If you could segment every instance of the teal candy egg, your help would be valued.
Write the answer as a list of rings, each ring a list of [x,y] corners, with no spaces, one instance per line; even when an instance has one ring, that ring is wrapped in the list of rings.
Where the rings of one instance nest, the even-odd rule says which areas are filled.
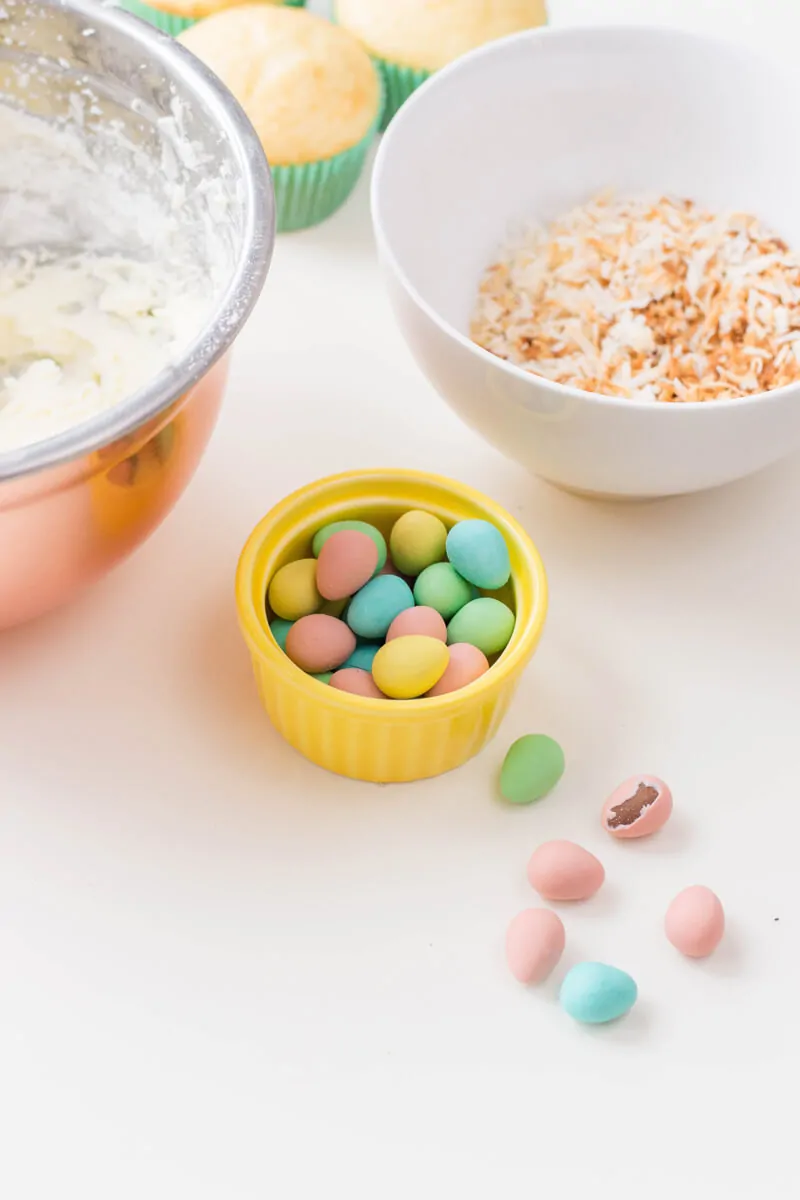
[[[289,632],[293,624],[293,622],[279,618],[275,618],[270,624],[270,630],[280,648],[285,652],[286,648],[286,641]]]
[[[560,994],[560,1002],[566,1013],[578,1022],[589,1024],[602,1024],[619,1018],[627,1013],[636,1002],[638,993],[637,985],[631,976],[619,969],[605,964],[593,962],[584,962],[578,964],[569,971],[562,984]]]
[[[418,605],[433,608],[447,621],[477,595],[476,589],[458,574],[454,567],[448,563],[436,563],[423,570],[417,578],[414,588],[414,597]]]
[[[378,642],[367,642],[357,647],[343,665],[341,669],[350,668],[355,668],[371,672],[374,658],[380,648],[382,643]]]
[[[392,622],[399,613],[414,606],[414,597],[408,584],[398,576],[384,575],[373,579],[357,592],[351,602],[347,612],[347,622],[351,630],[361,637],[369,639],[379,639],[384,638]]]
[[[478,588],[491,591],[503,587],[509,580],[511,573],[510,557],[506,543],[500,531],[489,522],[476,519],[458,522],[449,532],[446,543],[446,550],[449,561],[460,575]]]
[[[448,645],[466,642],[480,649],[488,658],[501,652],[507,645],[513,633],[515,625],[515,616],[509,607],[497,599],[489,597],[481,597],[470,602],[457,612],[448,625]]]
[[[375,576],[382,570],[386,563],[387,557],[387,547],[386,540],[378,529],[369,523],[357,520],[343,520],[330,523],[318,531],[313,538],[312,551],[314,557],[318,558],[322,547],[333,534],[346,530],[362,532],[372,539],[378,550],[378,560],[375,572]]]

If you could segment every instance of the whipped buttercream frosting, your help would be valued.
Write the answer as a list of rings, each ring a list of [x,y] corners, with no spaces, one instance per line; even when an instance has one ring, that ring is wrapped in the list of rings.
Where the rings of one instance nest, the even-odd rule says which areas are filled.
[[[183,146],[169,121],[162,123],[163,144],[159,159],[137,147],[123,130],[110,125],[87,135],[80,110],[72,122],[56,124],[0,103],[0,453],[16,450],[62,433],[101,414],[132,396],[194,344],[213,312],[213,301],[231,267],[226,248],[214,245],[209,229],[224,227],[224,210],[215,222],[213,187],[199,206],[196,193],[187,200],[186,174],[178,160]],[[206,229],[196,215],[199,210],[209,217]]]

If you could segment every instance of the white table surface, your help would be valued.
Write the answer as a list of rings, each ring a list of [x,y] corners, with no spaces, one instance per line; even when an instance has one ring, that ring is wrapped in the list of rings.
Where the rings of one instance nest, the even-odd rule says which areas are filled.
[[[290,1200],[342,1194],[353,1200],[523,1196],[668,1197],[781,1200],[798,1194],[795,1126],[798,1049],[798,665],[800,658],[797,458],[727,491],[638,507],[583,502],[529,478],[462,427],[421,378],[394,327],[375,264],[365,182],[348,207],[322,229],[280,241],[263,300],[239,344],[227,406],[207,458],[181,506],[137,557],[72,608],[0,641],[0,1194],[7,1200]],[[550,574],[553,605],[545,638],[497,742],[453,776],[413,786],[375,789],[316,771],[281,742],[259,710],[231,599],[236,555],[254,522],[288,490],[334,470],[378,464],[433,468],[484,489],[520,517],[540,547]],[[597,957],[632,971],[642,998],[627,1021],[594,1031],[574,1026],[555,1004],[558,978],[532,992],[514,983],[503,962],[506,922],[535,899],[525,880],[526,859],[540,840],[569,836],[603,855],[609,881],[594,903],[567,913],[569,962]],[[800,49],[800,3],[774,0],[552,0],[555,20],[647,19],[728,31],[796,55]],[[601,800],[616,782],[640,768],[664,775],[676,793],[676,816],[659,838],[637,846],[613,844],[597,825]],[[510,811],[492,795],[499,764],[513,737],[542,729],[565,745],[569,769],[557,792],[536,807]],[[671,895],[695,881],[716,888],[727,908],[730,934],[707,964],[681,961],[660,930]]]

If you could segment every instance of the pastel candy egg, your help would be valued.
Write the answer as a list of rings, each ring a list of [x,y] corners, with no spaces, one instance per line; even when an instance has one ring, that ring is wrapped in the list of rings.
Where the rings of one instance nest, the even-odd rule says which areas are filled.
[[[616,838],[625,839],[637,838],[651,834],[663,827],[672,813],[673,803],[671,791],[665,783],[654,776],[638,775],[627,780],[616,789],[605,802],[602,813],[602,822],[605,829]]]
[[[421,636],[434,637],[446,644],[447,632],[445,621],[435,609],[424,606],[418,606],[403,611],[395,618],[386,634],[386,642],[391,641],[398,637],[417,634]]]
[[[342,620],[323,614],[313,614],[299,619],[292,627],[287,637],[286,652],[290,659],[303,670],[311,674],[327,672],[340,666],[355,649],[355,636],[349,627]]]
[[[414,586],[414,598],[419,606],[433,607],[447,622],[471,600],[477,596],[476,590],[448,563],[438,563],[430,566],[420,573]]]
[[[436,684],[445,672],[449,658],[448,648],[438,639],[415,635],[398,638],[387,643],[379,650],[374,659],[372,673],[377,686],[388,697],[400,700],[420,697]]]
[[[312,552],[315,558],[319,557],[322,547],[331,536],[340,531],[358,531],[370,537],[374,542],[378,551],[378,562],[376,573],[380,571],[386,563],[387,555],[387,547],[385,539],[379,530],[374,526],[366,522],[358,520],[342,520],[330,523],[318,531],[315,535],[312,542]]]
[[[442,561],[445,557],[447,530],[443,522],[432,514],[417,509],[406,513],[395,522],[390,537],[390,550],[393,562],[401,574],[416,576],[431,565]]]
[[[310,677],[321,683],[326,685],[330,683],[332,678],[332,672],[321,672],[323,673],[314,674]]]
[[[356,648],[343,665],[346,668],[354,668],[366,671],[371,673],[374,658],[382,643],[378,642],[366,642]]]
[[[323,543],[318,557],[316,582],[319,593],[326,601],[338,601],[351,596],[367,583],[376,572],[378,560],[378,549],[375,541],[364,533],[356,530],[342,530],[333,534]]]
[[[512,636],[515,625],[515,615],[507,605],[494,598],[482,597],[471,601],[458,611],[448,624],[448,643],[467,642],[477,647],[488,657],[498,654],[505,648]]]
[[[527,872],[530,885],[544,898],[556,901],[575,901],[584,900],[595,894],[603,884],[605,877],[604,868],[596,857],[579,845],[566,840],[556,840],[541,844],[534,852],[528,864]]]
[[[322,603],[318,611],[328,615],[343,618],[349,603],[350,598],[349,595],[335,601],[327,600]]]
[[[330,686],[346,693],[367,698],[387,699],[376,684],[371,674],[363,669],[345,667],[334,673],[330,680]]]
[[[322,601],[316,585],[316,559],[301,559],[286,564],[277,571],[269,585],[268,594],[269,605],[276,616],[288,621],[295,621],[318,610]]]
[[[281,650],[285,651],[286,639],[293,623],[276,617],[270,624],[269,628],[274,638]]]
[[[514,804],[528,804],[540,799],[553,789],[565,771],[565,760],[563,750],[552,738],[541,734],[530,734],[517,739],[508,750],[501,770],[500,791],[503,798]]]
[[[362,638],[377,639],[384,638],[394,619],[404,610],[414,606],[414,597],[408,585],[400,577],[389,575],[379,575],[364,586],[352,599],[347,614],[347,621],[351,629]]]
[[[466,520],[458,523],[451,529],[447,537],[446,548],[448,559],[462,577],[481,589],[494,590],[504,586],[510,578],[511,570],[508,548],[500,531],[492,524],[483,520]]]
[[[713,891],[703,885],[695,885],[679,893],[671,903],[665,916],[665,929],[667,937],[675,948],[688,957],[697,958],[707,957],[714,951],[723,937],[725,926],[724,910],[720,901]]]
[[[573,967],[566,976],[560,989],[560,1002],[567,1014],[578,1022],[589,1024],[603,1024],[617,1019],[629,1012],[637,1000],[638,992],[637,985],[631,976],[615,967],[595,962],[582,962]]]
[[[542,981],[553,971],[565,949],[565,932],[563,923],[557,914],[548,909],[539,908],[523,910],[510,922],[506,937],[506,957],[512,973],[520,983],[537,983]]]
[[[427,694],[430,697],[448,694],[461,689],[467,686],[489,670],[488,658],[477,648],[467,643],[457,643],[449,647],[449,660],[448,665],[442,677]]]

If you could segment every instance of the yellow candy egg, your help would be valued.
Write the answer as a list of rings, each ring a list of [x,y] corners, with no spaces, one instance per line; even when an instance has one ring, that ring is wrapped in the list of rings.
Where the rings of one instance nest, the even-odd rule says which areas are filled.
[[[449,661],[449,650],[439,639],[418,635],[398,637],[382,646],[375,656],[372,667],[373,678],[381,692],[393,699],[413,699],[421,696],[435,685],[445,672]]]
[[[444,560],[446,547],[447,529],[441,520],[432,514],[419,510],[412,510],[399,517],[392,530],[390,540],[390,551],[394,565],[401,574],[416,576],[429,566]]]
[[[269,605],[276,616],[289,621],[294,621],[318,611],[323,602],[316,585],[316,575],[317,563],[315,559],[309,558],[288,563],[277,571],[269,586],[268,595]]]

